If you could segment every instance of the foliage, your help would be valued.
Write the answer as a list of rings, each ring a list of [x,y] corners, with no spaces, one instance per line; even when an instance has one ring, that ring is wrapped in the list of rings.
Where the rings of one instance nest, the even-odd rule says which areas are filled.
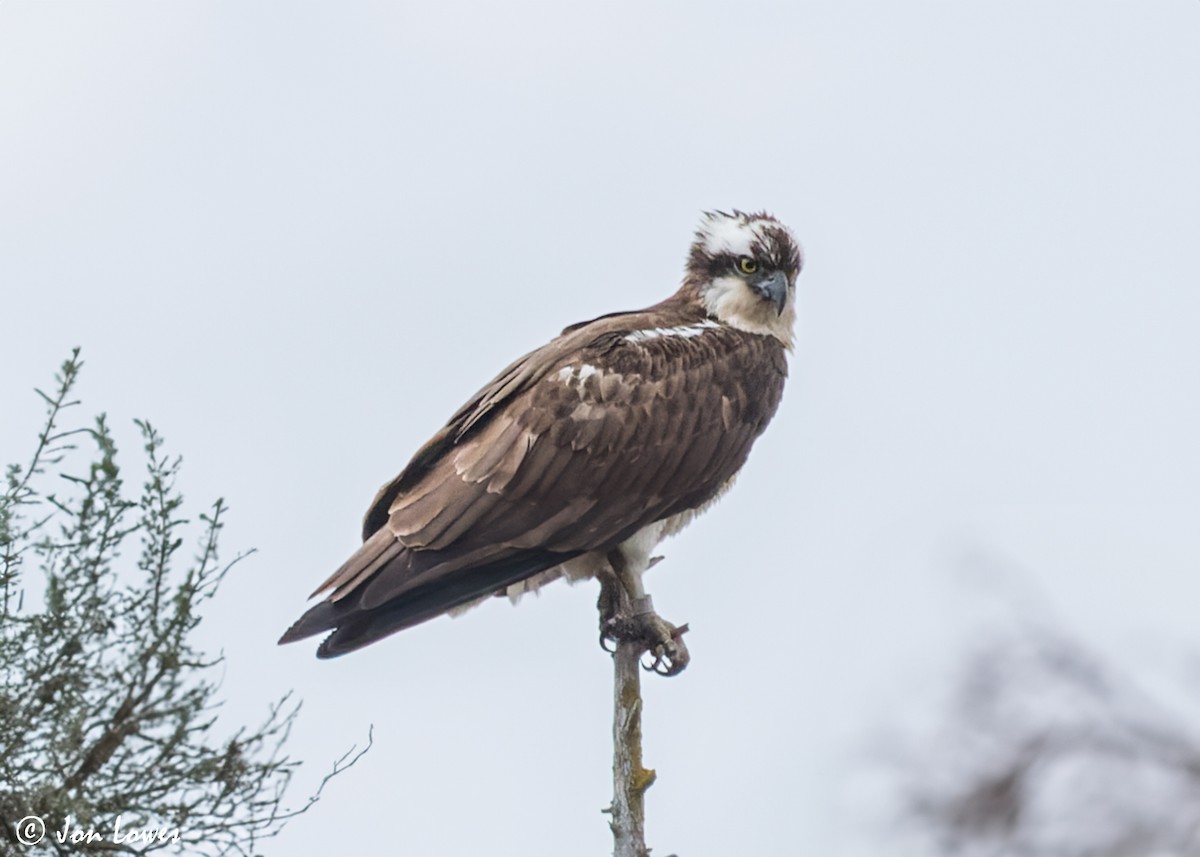
[[[227,508],[220,499],[198,517],[198,547],[190,560],[183,549],[191,525],[175,483],[181,460],[166,454],[160,434],[149,422],[137,421],[145,451],[145,479],[136,497],[128,492],[108,422],[102,414],[91,427],[62,428],[81,366],[77,351],[62,365],[53,395],[38,391],[46,406],[46,420],[28,464],[8,466],[0,508],[0,816],[6,823],[0,837],[0,853],[127,853],[253,854],[257,842],[278,832],[285,820],[309,808],[320,792],[294,813],[282,809],[282,799],[297,765],[282,752],[300,705],[286,696],[271,704],[263,722],[218,739],[215,668],[224,657],[206,655],[191,642],[204,605],[214,597],[225,575],[245,554],[222,563],[217,546]],[[13,823],[30,815],[44,818],[48,831],[38,846],[25,845]],[[158,828],[164,836],[114,843],[113,825],[118,815],[124,828]],[[59,842],[55,834],[65,823],[70,830],[97,831],[94,842]],[[24,595],[42,582],[29,573],[35,568],[45,575],[40,600]],[[82,464],[76,442],[93,448],[91,463]],[[61,472],[59,490],[46,491],[52,470]],[[333,775],[358,759],[347,754],[334,767]]]
[[[1177,707],[1192,708],[1186,693],[1168,704],[1147,687],[1149,675],[1132,675],[1051,626],[1026,619],[1012,633],[998,636],[983,645],[967,661],[945,717],[934,734],[911,746],[907,803],[922,840],[913,853],[981,857],[1003,853],[1031,857],[1125,857],[1129,855],[1196,857],[1200,850],[1200,735]]]

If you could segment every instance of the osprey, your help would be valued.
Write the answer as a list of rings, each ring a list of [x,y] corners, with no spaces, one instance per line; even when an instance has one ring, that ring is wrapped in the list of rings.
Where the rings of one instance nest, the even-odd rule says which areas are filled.
[[[613,313],[568,327],[557,338],[513,362],[458,410],[397,477],[380,489],[364,518],[362,546],[312,594],[328,596],[305,613],[280,639],[282,644],[332,630],[318,648],[318,658],[341,655],[439,615],[464,608],[496,594],[516,598],[557,578],[601,578],[602,639],[640,637],[666,675],[680,671],[688,660],[679,629],[656,616],[640,582],[658,542],[681,529],[729,487],[780,403],[793,341],[795,282],[803,262],[792,232],[768,213],[705,213],[691,245],[682,285],[672,297],[643,310]],[[636,609],[632,619],[617,621],[618,594]]]

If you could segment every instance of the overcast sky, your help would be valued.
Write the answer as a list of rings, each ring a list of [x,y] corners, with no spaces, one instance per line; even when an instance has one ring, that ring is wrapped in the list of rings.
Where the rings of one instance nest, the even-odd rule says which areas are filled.
[[[354,840],[395,855],[597,855],[609,851],[611,663],[596,645],[595,585],[557,585],[515,609],[497,600],[456,620],[438,619],[341,660],[316,662],[313,645],[274,646],[314,588],[354,547],[365,506],[451,412],[507,362],[578,320],[653,303],[676,289],[690,236],[704,208],[768,209],[794,228],[806,251],[796,349],[783,405],[731,495],[666,547],[648,582],[663,616],[691,624],[692,665],[680,678],[646,678],[646,762],[660,774],[647,799],[648,841],[657,854],[881,854],[857,843],[868,811],[850,786],[872,731],[906,710],[967,640],[984,590],[961,585],[964,568],[1015,567],[1073,629],[1114,653],[1200,645],[1195,619],[1200,589],[1200,2],[1140,2],[436,3],[174,2],[0,4],[0,459],[25,458],[41,412],[34,394],[76,344],[87,362],[81,390],[88,412],[108,411],[135,467],[134,417],[150,418],[185,459],[181,484],[194,510],[223,495],[231,507],[224,549],[258,548],[230,577],[201,632],[226,654],[227,725],[260,718],[270,700],[293,688],[306,701],[291,750],[306,761],[293,801],[374,723],[377,747],[265,853],[318,857]]]

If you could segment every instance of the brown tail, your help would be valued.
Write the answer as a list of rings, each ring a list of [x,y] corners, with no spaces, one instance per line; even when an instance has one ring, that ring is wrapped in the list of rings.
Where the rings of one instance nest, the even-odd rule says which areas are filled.
[[[463,568],[408,590],[376,606],[363,607],[361,603],[367,586],[356,586],[355,591],[342,595],[337,601],[327,600],[313,606],[280,637],[279,644],[289,643],[327,631],[334,631],[317,647],[318,658],[332,658],[361,648],[387,636],[435,617],[454,608],[499,591],[510,585],[577,556],[580,552],[560,553],[543,550],[528,550],[489,563]],[[372,577],[388,573],[388,563],[378,569]]]

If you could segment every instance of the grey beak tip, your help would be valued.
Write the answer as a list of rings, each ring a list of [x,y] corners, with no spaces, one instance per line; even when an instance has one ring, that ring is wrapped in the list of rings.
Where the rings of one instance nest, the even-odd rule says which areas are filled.
[[[786,306],[788,287],[788,281],[786,275],[781,272],[777,272],[758,284],[757,289],[760,295],[765,299],[771,301],[775,308],[778,316],[782,314]]]

